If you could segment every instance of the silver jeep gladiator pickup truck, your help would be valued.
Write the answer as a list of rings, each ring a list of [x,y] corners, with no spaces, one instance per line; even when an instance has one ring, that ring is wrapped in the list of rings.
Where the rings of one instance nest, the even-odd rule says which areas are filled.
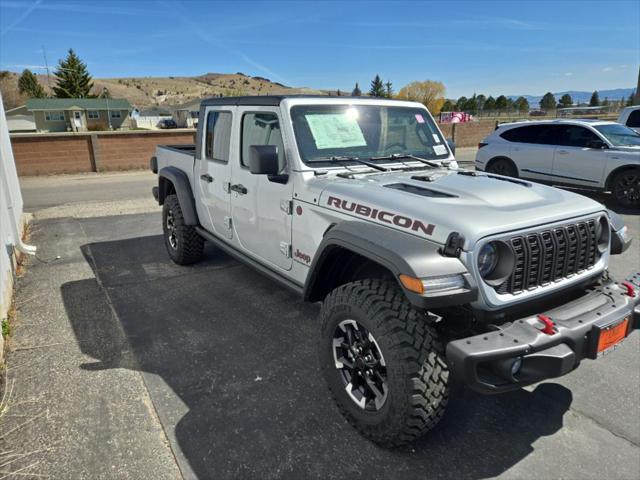
[[[419,103],[365,98],[294,96],[212,98],[201,103],[196,145],[159,146],[150,167],[159,177],[152,193],[163,208],[162,221],[167,252],[173,261],[184,266],[201,260],[205,240],[301,295],[306,301],[321,302],[319,351],[321,367],[333,395],[345,417],[365,436],[387,447],[409,442],[431,429],[445,413],[451,382],[458,381],[483,394],[504,392],[573,371],[583,359],[595,359],[611,351],[640,325],[640,274],[634,273],[622,282],[608,277],[609,256],[622,253],[631,241],[619,216],[587,197],[524,180],[458,169],[453,151],[425,107]]]

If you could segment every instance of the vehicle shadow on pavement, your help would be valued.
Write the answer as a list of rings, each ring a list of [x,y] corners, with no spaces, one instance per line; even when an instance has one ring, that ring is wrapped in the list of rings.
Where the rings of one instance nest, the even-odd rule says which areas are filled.
[[[156,410],[184,472],[190,469],[200,478],[481,478],[499,475],[533,452],[532,443],[559,430],[572,401],[571,391],[555,383],[544,383],[531,392],[523,390],[498,396],[482,396],[461,387],[457,388],[445,418],[434,431],[410,447],[386,451],[363,438],[341,417],[330,396],[319,370],[316,352],[319,330],[316,320],[318,306],[303,303],[297,297],[215,249],[207,250],[207,260],[193,267],[177,267],[168,260],[161,235],[85,245],[81,248],[97,277],[66,283],[61,287],[65,308],[81,350],[95,360],[80,366],[88,370],[123,368],[141,370]],[[110,308],[99,308],[87,298],[97,298]],[[95,313],[113,311],[115,315]]]

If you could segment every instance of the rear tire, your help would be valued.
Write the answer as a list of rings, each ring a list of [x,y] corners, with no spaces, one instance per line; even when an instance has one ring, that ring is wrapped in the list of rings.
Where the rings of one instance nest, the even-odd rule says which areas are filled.
[[[202,259],[204,246],[204,239],[198,234],[193,226],[186,225],[178,199],[176,194],[166,196],[163,206],[162,218],[163,224],[164,239],[168,254],[173,262],[180,265],[187,265],[195,263]]]
[[[640,170],[636,169],[621,171],[615,175],[611,182],[611,191],[614,198],[617,203],[622,206],[632,208],[636,208],[640,207]]]
[[[342,414],[364,437],[384,446],[391,447],[410,443],[433,428],[443,416],[448,400],[449,371],[438,335],[427,314],[414,308],[395,282],[375,279],[368,279],[345,284],[332,291],[325,299],[320,314],[322,323],[320,353],[321,367],[334,398]]]
[[[499,159],[492,160],[486,168],[486,172],[510,177],[517,178],[518,174],[517,169],[515,165],[511,160],[504,158],[497,158]]]

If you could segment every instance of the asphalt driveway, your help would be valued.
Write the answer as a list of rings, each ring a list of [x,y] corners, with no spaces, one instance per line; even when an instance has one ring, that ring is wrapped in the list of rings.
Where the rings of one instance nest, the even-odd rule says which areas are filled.
[[[284,289],[209,246],[204,263],[191,267],[178,267],[168,260],[160,234],[159,211],[149,213],[86,218],[59,218],[38,220],[33,228],[32,242],[39,246],[39,256],[49,264],[32,260],[18,286],[19,321],[12,342],[19,347],[55,345],[37,350],[24,349],[11,353],[8,367],[26,365],[15,379],[14,398],[19,402],[36,396],[51,414],[39,417],[13,439],[12,449],[29,451],[53,444],[52,450],[39,453],[40,473],[63,478],[423,478],[638,478],[640,459],[640,336],[636,333],[613,354],[597,361],[587,361],[574,373],[524,390],[499,396],[481,396],[461,387],[457,389],[444,420],[433,432],[410,448],[383,450],[360,437],[340,416],[319,373],[316,352],[319,329],[316,320],[318,306],[305,304]],[[627,254],[613,259],[612,274],[621,276],[638,267],[639,241]],[[640,237],[640,217],[632,212],[623,212],[635,238]]]

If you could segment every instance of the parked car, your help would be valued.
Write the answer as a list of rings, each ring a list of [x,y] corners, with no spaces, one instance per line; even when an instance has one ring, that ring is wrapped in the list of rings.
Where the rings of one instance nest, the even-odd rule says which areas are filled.
[[[617,121],[619,123],[633,129],[640,134],[640,104],[635,106],[630,106],[623,109],[620,114]]]
[[[521,122],[501,124],[479,144],[475,165],[477,170],[557,185],[563,185],[611,192],[615,200],[621,205],[628,207],[640,207],[640,134],[615,122],[603,121],[558,119],[554,120]]]
[[[162,129],[172,129],[177,128],[177,123],[172,119],[164,119],[159,122],[158,127]]]
[[[320,368],[342,413],[365,437],[388,447],[413,441],[438,423],[445,411],[454,382],[462,382],[480,393],[500,393],[571,372],[586,358],[598,359],[640,327],[640,273],[618,284],[606,273],[612,255],[622,253],[632,242],[622,218],[585,196],[521,180],[457,169],[451,148],[426,108],[420,103],[371,98],[259,96],[214,98],[202,101],[196,145],[158,146],[149,164],[159,180],[152,193],[163,209],[161,219],[166,250],[170,259],[181,266],[202,260],[205,240],[310,302],[322,302],[318,319]],[[289,355],[281,339],[266,335],[263,340],[279,347],[279,362],[299,362],[302,358]],[[227,352],[242,350],[239,345],[224,345]],[[308,400],[325,398],[309,391]],[[213,314],[215,308],[192,307]],[[288,319],[282,318],[293,329],[299,328]]]

